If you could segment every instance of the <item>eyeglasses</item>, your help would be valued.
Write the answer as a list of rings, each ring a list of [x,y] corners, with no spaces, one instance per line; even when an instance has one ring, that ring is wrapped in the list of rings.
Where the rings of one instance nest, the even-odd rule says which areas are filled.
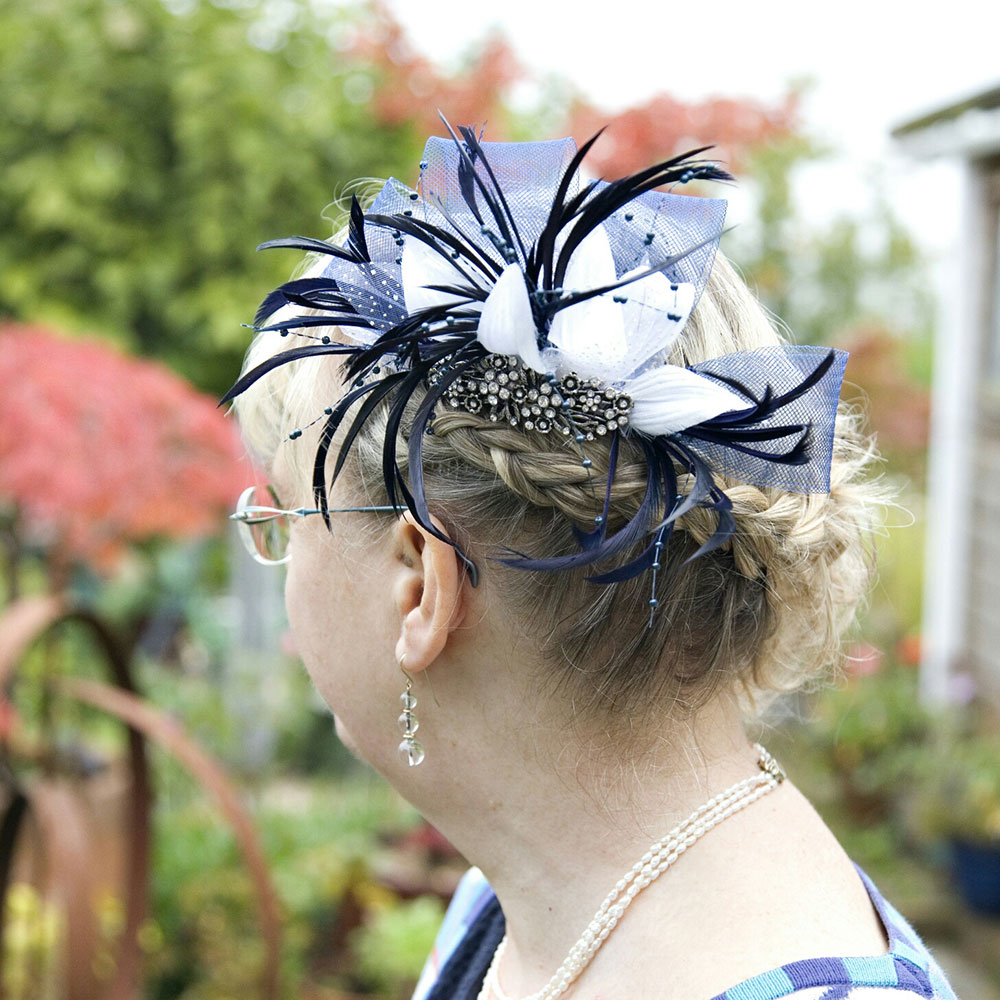
[[[305,508],[282,509],[272,486],[250,486],[240,495],[235,512],[229,517],[246,529],[240,533],[249,554],[258,562],[265,565],[279,565],[287,562],[291,556],[288,550],[291,518],[323,513],[320,509]],[[327,514],[345,513],[396,512],[395,507],[391,506],[368,506],[328,509]]]

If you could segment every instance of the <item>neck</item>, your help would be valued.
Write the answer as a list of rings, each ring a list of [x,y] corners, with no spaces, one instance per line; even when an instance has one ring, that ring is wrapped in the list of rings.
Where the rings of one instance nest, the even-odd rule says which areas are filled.
[[[559,966],[610,890],[651,845],[712,797],[756,772],[756,754],[745,736],[739,712],[733,700],[718,697],[685,722],[665,725],[657,745],[632,763],[603,764],[610,754],[596,754],[592,742],[555,727],[524,728],[524,699],[507,697],[489,677],[481,677],[474,726],[462,726],[461,713],[441,712],[442,725],[456,726],[452,750],[441,744],[441,770],[428,785],[427,802],[419,793],[410,795],[420,809],[471,862],[481,868],[495,890],[506,917],[508,939],[500,981],[510,996],[526,995],[542,987]],[[669,879],[654,884],[647,893],[670,900]]]

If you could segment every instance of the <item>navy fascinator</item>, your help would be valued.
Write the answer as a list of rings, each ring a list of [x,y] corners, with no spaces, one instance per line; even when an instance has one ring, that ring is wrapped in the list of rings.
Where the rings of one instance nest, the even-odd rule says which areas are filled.
[[[782,345],[731,354],[684,367],[666,361],[709,277],[726,212],[725,200],[676,194],[670,189],[693,180],[726,181],[730,175],[695,150],[611,182],[580,180],[580,165],[597,136],[577,150],[572,140],[490,144],[469,127],[427,140],[416,191],[391,178],[366,213],[352,198],[347,241],[341,246],[300,236],[261,245],[310,251],[328,260],[321,275],[288,281],[265,298],[256,315],[255,330],[297,335],[299,345],[275,354],[240,378],[223,399],[228,402],[279,365],[315,356],[345,355],[345,394],[326,411],[314,465],[315,503],[327,515],[327,481],[336,479],[360,430],[379,407],[387,407],[382,470],[390,504],[409,511],[426,530],[454,545],[432,522],[424,489],[422,447],[438,413],[459,409],[531,434],[556,435],[589,470],[588,449],[608,448],[608,477],[595,491],[605,499],[590,528],[575,529],[578,551],[547,559],[508,550],[498,561],[517,569],[551,571],[588,567],[594,583],[615,583],[659,567],[659,555],[676,521],[697,506],[714,511],[716,528],[691,559],[724,545],[735,530],[732,506],[716,477],[804,493],[828,492],[836,410],[847,355],[835,349]],[[609,531],[608,513],[621,440],[631,439],[648,466],[645,496],[628,522]],[[397,463],[397,440],[405,438],[408,476]],[[327,473],[334,436],[347,420],[333,463],[332,477]],[[334,342],[323,328],[338,327],[350,343]],[[476,567],[455,547],[476,581]]]

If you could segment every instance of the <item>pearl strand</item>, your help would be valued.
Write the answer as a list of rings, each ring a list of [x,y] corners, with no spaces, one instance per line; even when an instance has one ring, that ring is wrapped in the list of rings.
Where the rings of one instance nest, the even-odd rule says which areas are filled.
[[[616,884],[554,975],[542,989],[522,1000],[553,1000],[565,993],[588,965],[610,935],[634,898],[668,869],[699,839],[724,820],[747,807],[772,790],[784,779],[784,774],[774,758],[759,744],[755,744],[761,773],[742,780],[706,802],[649,849]],[[491,993],[499,1000],[511,1000],[500,987],[498,973],[507,942],[506,934],[497,946],[477,1000],[489,1000]]]

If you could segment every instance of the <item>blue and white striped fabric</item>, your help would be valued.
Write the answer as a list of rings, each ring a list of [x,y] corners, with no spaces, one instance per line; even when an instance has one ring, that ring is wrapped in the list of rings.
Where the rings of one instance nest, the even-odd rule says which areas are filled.
[[[431,990],[441,970],[471,925],[494,897],[493,890],[480,869],[473,867],[463,877],[452,899],[414,992],[412,1000],[423,1000]]]
[[[746,980],[716,996],[713,1000],[904,1000],[911,997],[926,1000],[957,1000],[942,971],[914,930],[892,905],[885,900],[865,873],[857,869],[884,926],[889,943],[888,954],[870,957],[820,958],[797,961]],[[413,1000],[423,1000],[429,994],[440,971],[469,928],[493,898],[492,889],[480,871],[474,867],[464,877],[449,908],[432,952],[414,993]]]

